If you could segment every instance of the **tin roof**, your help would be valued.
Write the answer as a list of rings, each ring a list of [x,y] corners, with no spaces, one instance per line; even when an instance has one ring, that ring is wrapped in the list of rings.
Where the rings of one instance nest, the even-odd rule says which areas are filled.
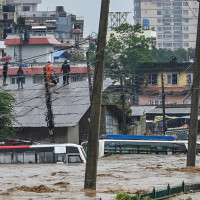
[[[88,84],[87,80],[80,82],[74,82],[67,85],[58,84],[58,85],[50,88],[51,93],[52,107],[54,118],[55,127],[68,127],[75,126],[80,120],[90,106],[90,102]],[[47,127],[47,124],[45,120],[45,116],[47,112],[46,102],[45,95],[45,89],[43,85],[34,85],[25,85],[24,89],[18,90],[16,85],[9,85],[4,88],[9,91],[13,94],[16,99],[16,102],[14,106],[17,122],[13,124],[16,127]],[[112,82],[109,78],[104,81],[104,89],[106,89]]]
[[[145,114],[150,111],[154,109],[155,108],[157,107],[155,106],[132,106],[131,109],[132,111],[131,116],[143,116],[141,115]]]

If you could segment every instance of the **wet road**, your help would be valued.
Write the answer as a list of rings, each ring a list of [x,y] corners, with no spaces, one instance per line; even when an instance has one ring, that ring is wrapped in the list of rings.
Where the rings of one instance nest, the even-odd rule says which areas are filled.
[[[85,164],[23,164],[1,165],[1,171],[0,180],[1,184],[0,191],[0,199],[5,200],[42,200],[46,199],[51,200],[63,200],[67,199],[74,200],[78,199],[87,200],[99,199],[101,197],[102,200],[113,200],[116,195],[119,191],[124,191],[130,194],[134,194],[138,190],[142,192],[147,192],[152,191],[153,187],[157,189],[165,189],[169,183],[171,187],[181,185],[183,180],[185,184],[200,183],[199,177],[200,173],[200,156],[197,157],[196,168],[192,170],[185,168],[186,164],[186,155],[181,155],[177,156],[171,155],[146,155],[137,154],[133,155],[116,155],[105,157],[98,160],[97,189],[96,193],[89,191],[84,191]]]

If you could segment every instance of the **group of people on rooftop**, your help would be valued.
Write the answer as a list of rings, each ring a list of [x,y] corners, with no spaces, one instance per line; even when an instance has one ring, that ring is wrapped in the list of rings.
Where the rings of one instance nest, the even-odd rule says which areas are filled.
[[[55,85],[57,84],[57,82],[54,75],[55,70],[53,68],[50,61],[48,61],[45,66],[46,70],[47,82],[48,86],[49,84],[50,86],[51,82]],[[70,65],[68,61],[66,59],[62,65],[61,69],[61,73],[63,73],[63,84],[69,84],[69,79]],[[23,90],[23,85],[25,81],[24,80],[24,72],[21,66],[19,66],[19,68],[16,75],[17,75],[17,79],[18,89],[20,89],[20,85]],[[5,86],[7,85],[6,81],[8,69],[8,66],[9,62],[8,61],[4,63],[3,68],[3,86]]]

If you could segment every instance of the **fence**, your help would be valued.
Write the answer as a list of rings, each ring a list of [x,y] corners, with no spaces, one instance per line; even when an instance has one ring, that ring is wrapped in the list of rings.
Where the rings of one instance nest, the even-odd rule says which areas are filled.
[[[137,196],[132,197],[133,200],[138,198],[137,197],[138,195],[140,198],[141,199],[145,197],[149,197],[151,199],[159,200],[166,199],[168,197],[174,196],[174,195],[182,193],[182,192],[185,193],[197,190],[200,190],[200,184],[185,185],[184,181],[183,181],[181,186],[177,187],[175,187],[171,188],[169,184],[168,185],[166,190],[162,190],[156,191],[155,187],[151,193],[150,193],[139,195],[141,194],[137,193]]]

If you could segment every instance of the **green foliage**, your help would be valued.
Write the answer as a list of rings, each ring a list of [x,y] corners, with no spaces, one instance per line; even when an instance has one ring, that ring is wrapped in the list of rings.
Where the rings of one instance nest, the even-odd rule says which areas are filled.
[[[150,49],[153,45],[153,41],[149,38],[145,38],[145,36],[140,34],[142,33],[141,25],[138,24],[134,25],[126,24],[122,24],[121,26],[115,29],[116,30],[116,34],[111,34],[110,37],[109,41],[107,42],[106,57],[106,61],[105,63],[107,71],[110,77],[114,79],[119,80],[120,75],[123,74],[123,76],[127,79],[132,77],[134,73],[135,69],[140,62],[148,62],[152,61],[153,62],[154,60],[151,54]]]
[[[80,53],[73,54],[70,59],[70,61],[81,61],[85,59],[83,53],[79,52]]]
[[[14,134],[14,128],[12,127],[12,123],[14,120],[13,110],[13,106],[12,105],[15,101],[14,97],[9,93],[4,91],[3,91],[1,92],[0,93],[0,139],[3,139],[9,136]]]
[[[119,192],[121,193],[118,193],[115,199],[116,200],[152,200],[148,197],[143,197],[142,199],[139,195],[135,195],[137,196],[133,198],[132,196],[124,192]]]
[[[122,192],[118,193],[115,199],[116,200],[132,200],[132,197],[126,193]]]
[[[151,51],[151,54],[156,61],[159,62],[170,62],[172,60],[172,56],[175,56],[176,58],[176,62],[180,63],[184,62],[188,62],[193,58],[194,60],[195,56],[195,49],[191,48],[190,48],[187,50],[182,48],[176,49],[178,50],[173,51],[169,49],[158,49],[154,47]]]

